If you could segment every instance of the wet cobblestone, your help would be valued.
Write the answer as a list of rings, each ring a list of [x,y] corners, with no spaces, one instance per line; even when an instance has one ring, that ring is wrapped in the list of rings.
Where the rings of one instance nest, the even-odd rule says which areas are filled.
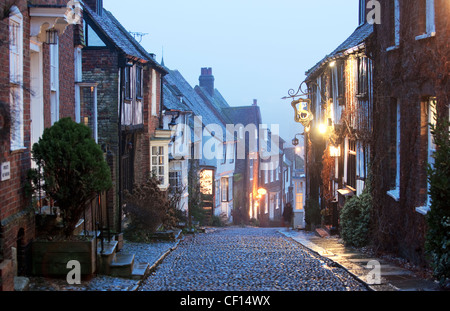
[[[332,261],[319,257],[301,245],[283,236],[275,229],[251,228],[225,228],[219,229],[212,233],[196,235],[185,239],[141,285],[139,290],[144,291],[363,291],[368,289],[357,281],[345,270],[335,266]]]

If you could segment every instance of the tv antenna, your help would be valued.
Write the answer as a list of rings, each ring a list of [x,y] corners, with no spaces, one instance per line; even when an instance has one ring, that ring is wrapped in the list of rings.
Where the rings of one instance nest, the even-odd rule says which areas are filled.
[[[132,34],[136,40],[137,41],[140,43],[141,43],[142,39],[144,36],[148,35],[148,33],[136,32],[130,32],[131,36]]]

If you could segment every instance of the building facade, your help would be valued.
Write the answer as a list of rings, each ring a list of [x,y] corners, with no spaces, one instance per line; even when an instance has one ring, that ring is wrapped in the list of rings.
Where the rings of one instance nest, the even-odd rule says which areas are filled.
[[[75,119],[76,112],[75,97],[75,85],[77,72],[80,68],[77,53],[83,43],[79,32],[82,21],[82,7],[78,1],[73,1],[73,6],[67,7],[68,1],[61,0],[52,2],[35,0],[36,1],[0,1],[1,21],[1,41],[0,52],[3,71],[0,75],[1,134],[0,145],[1,178],[0,183],[0,264],[0,290],[14,290],[14,276],[27,274],[30,268],[30,245],[35,236],[35,214],[41,213],[50,202],[42,197],[35,197],[25,191],[28,170],[35,166],[31,158],[31,150],[34,143],[38,142],[45,128],[49,127],[61,118],[68,117]]]
[[[76,117],[97,132],[97,140],[106,154],[111,170],[113,187],[107,194],[107,202],[110,222],[108,226],[113,232],[121,232],[122,210],[124,191],[132,192],[134,184],[145,182],[152,174],[160,180],[162,190],[167,190],[169,183],[168,162],[168,145],[170,141],[170,131],[162,129],[162,78],[167,72],[131,35],[110,12],[103,8],[102,1],[89,1],[85,2],[84,25],[83,29],[85,44],[82,53],[82,81],[77,86],[82,105],[87,113]]]
[[[449,99],[450,82],[448,78],[449,69],[450,3],[445,0],[420,0],[408,1],[381,1],[381,23],[375,26],[374,41],[369,53],[373,54],[374,72],[374,106],[373,179],[374,213],[375,217],[373,243],[381,249],[394,252],[420,265],[425,262],[425,253],[424,242],[426,231],[426,216],[431,204],[428,194],[427,165],[433,165],[433,154],[436,149],[429,126],[449,117]]]
[[[373,74],[373,66],[371,58],[367,53],[367,45],[373,32],[373,25],[361,18],[360,24],[351,36],[347,38],[344,42],[307,72],[306,82],[308,87],[312,113],[315,115],[310,127],[306,129],[306,142],[308,173],[307,199],[316,201],[319,205],[324,216],[322,225],[326,228],[336,230],[338,225],[336,216],[349,197],[361,194],[365,188],[367,178],[369,174],[370,156],[370,146],[372,134],[373,94],[372,84]],[[360,8],[365,13],[365,8],[362,4]]]

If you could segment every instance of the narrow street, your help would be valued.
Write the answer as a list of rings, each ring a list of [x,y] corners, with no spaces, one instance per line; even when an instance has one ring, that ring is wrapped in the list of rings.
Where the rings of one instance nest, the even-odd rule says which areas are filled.
[[[333,267],[331,262],[314,254],[302,246],[279,233],[277,228],[247,228],[233,227],[218,229],[211,233],[191,236],[184,240],[142,284],[139,290],[144,291],[313,291],[363,291],[367,289],[344,270],[338,267]]]

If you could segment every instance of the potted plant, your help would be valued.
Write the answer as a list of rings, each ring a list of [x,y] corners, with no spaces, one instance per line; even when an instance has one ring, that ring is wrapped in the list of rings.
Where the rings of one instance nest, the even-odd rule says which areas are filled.
[[[82,265],[82,274],[88,274],[93,273],[95,268],[95,242],[93,237],[84,237],[84,241],[73,236],[74,229],[82,217],[88,202],[92,201],[99,193],[108,189],[112,186],[110,171],[101,149],[92,137],[91,130],[86,126],[75,122],[68,118],[64,118],[45,130],[41,139],[32,147],[32,155],[39,169],[33,171],[42,180],[42,188],[48,197],[52,199],[59,208],[62,220],[61,230],[52,239],[51,244],[47,239],[43,241],[39,239],[33,243],[33,268],[35,273],[58,274],[60,270],[67,271],[66,265],[68,260],[83,259],[87,255],[79,255],[83,252],[88,252],[87,258],[92,257],[94,262]],[[88,245],[80,245],[81,242],[88,242]],[[57,258],[59,253],[61,258]]]

